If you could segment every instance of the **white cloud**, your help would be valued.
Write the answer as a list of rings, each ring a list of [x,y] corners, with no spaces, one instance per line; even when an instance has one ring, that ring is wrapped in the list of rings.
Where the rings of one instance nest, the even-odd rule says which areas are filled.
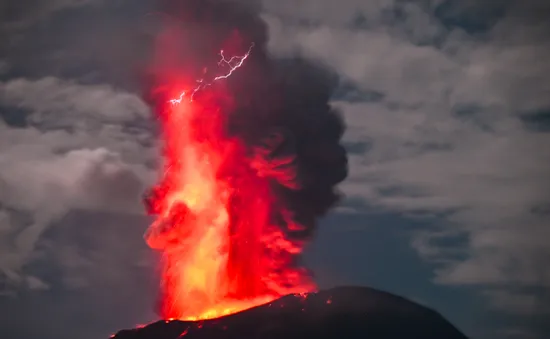
[[[550,45],[547,38],[548,25],[539,21],[534,22],[524,15],[506,17],[481,37],[471,36],[460,29],[446,31],[433,15],[433,6],[422,7],[409,3],[402,20],[385,25],[381,19],[384,10],[393,4],[389,1],[369,2],[369,7],[360,8],[359,1],[327,2],[302,2],[302,6],[290,7],[291,1],[269,2],[265,16],[271,31],[270,48],[275,55],[301,54],[330,66],[362,90],[379,92],[384,95],[380,101],[359,103],[335,102],[342,110],[349,126],[345,140],[356,143],[369,143],[368,153],[350,155],[351,176],[342,186],[349,197],[362,199],[368,204],[403,213],[421,212],[430,215],[445,215],[438,230],[422,230],[412,243],[422,256],[437,263],[436,282],[448,284],[488,284],[550,287],[550,268],[545,264],[550,256],[550,249],[546,241],[550,236],[545,214],[533,213],[533,209],[548,205],[550,194],[548,189],[550,168],[550,134],[531,131],[520,121],[523,115],[550,108],[550,65],[546,60]],[[354,28],[349,24],[361,12],[369,23],[365,29]],[[446,37],[438,47],[424,43],[434,36]],[[460,237],[451,248],[447,240]]]

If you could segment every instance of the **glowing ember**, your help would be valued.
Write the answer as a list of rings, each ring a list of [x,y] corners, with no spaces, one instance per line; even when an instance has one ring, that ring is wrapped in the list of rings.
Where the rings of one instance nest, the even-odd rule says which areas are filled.
[[[149,247],[163,251],[164,271],[163,276],[164,290],[162,314],[166,318],[193,320],[215,318],[265,303],[290,292],[304,292],[312,289],[312,284],[305,283],[307,276],[289,265],[290,256],[300,252],[300,247],[286,240],[279,228],[270,224],[276,204],[270,192],[269,180],[260,177],[252,170],[244,148],[239,140],[227,137],[223,132],[224,113],[212,103],[192,99],[197,92],[216,81],[225,79],[242,66],[252,49],[252,45],[246,54],[226,59],[222,50],[219,66],[227,65],[228,71],[215,77],[208,83],[202,79],[186,101],[185,90],[166,107],[162,119],[167,161],[163,180],[150,198],[151,207],[159,217],[148,230],[145,237]],[[224,175],[221,170],[230,171],[232,175]]]

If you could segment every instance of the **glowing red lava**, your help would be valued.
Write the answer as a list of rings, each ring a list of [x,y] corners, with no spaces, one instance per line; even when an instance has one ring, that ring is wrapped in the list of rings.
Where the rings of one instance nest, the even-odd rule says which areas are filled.
[[[162,315],[165,319],[197,320],[214,318],[233,313],[267,302],[286,294],[311,291],[314,287],[307,274],[291,265],[292,258],[302,250],[302,244],[289,241],[274,220],[274,215],[280,215],[285,204],[280,204],[268,179],[261,177],[251,164],[248,147],[242,140],[226,131],[228,112],[219,103],[224,95],[223,86],[192,99],[189,93],[194,93],[195,87],[183,88],[173,85],[173,99],[157,111],[162,125],[165,161],[163,178],[153,190],[149,202],[157,218],[146,233],[146,239],[149,246],[160,251],[163,256],[162,288],[163,292]],[[225,82],[224,76],[239,71],[247,55],[225,59],[225,64],[218,64],[221,72],[209,81]],[[198,86],[208,86],[203,80]]]

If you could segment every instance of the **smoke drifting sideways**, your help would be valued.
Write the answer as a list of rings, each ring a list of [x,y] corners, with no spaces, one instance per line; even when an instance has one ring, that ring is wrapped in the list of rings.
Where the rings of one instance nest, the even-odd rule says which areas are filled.
[[[300,252],[315,233],[317,222],[341,198],[335,186],[347,177],[347,155],[340,142],[345,127],[341,117],[328,103],[337,79],[333,74],[304,60],[272,60],[267,53],[267,29],[255,6],[245,6],[234,1],[196,0],[168,0],[161,3],[162,29],[156,38],[153,58],[149,67],[145,98],[154,108],[162,127],[164,166],[159,183],[143,198],[148,211],[157,217],[145,234],[147,244],[162,253],[162,265],[160,315],[164,318],[191,320],[213,318],[240,311],[291,293],[309,292],[316,289],[311,273],[300,264]],[[229,77],[214,81],[228,71],[229,64],[220,63],[220,50],[228,60],[237,60],[250,51],[245,61]],[[184,97],[178,105],[169,101],[198,88],[191,99]]]

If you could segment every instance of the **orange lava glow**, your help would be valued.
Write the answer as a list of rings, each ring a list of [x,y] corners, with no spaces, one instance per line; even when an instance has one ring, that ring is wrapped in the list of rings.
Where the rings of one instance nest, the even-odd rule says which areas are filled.
[[[284,214],[284,205],[278,200],[268,179],[259,176],[250,164],[249,147],[241,140],[225,131],[229,108],[219,102],[226,102],[223,86],[194,100],[182,100],[176,104],[168,103],[158,110],[162,128],[165,161],[163,175],[158,185],[153,189],[151,203],[157,217],[145,235],[148,245],[162,253],[162,293],[161,312],[164,319],[199,320],[215,318],[244,310],[273,300],[285,294],[306,292],[316,288],[306,273],[292,265],[292,258],[302,250],[302,244],[288,240],[274,220],[274,215]],[[173,97],[177,98],[182,88],[174,85]]]

